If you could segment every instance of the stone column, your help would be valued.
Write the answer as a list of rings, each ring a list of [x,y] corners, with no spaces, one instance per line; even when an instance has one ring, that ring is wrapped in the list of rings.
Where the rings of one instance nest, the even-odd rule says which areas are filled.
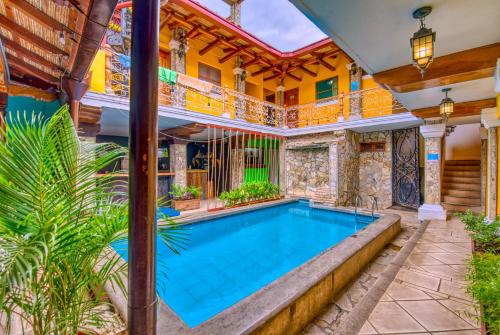
[[[486,196],[487,174],[487,170],[488,140],[488,132],[486,128],[480,128],[481,148],[481,212],[486,214]]]
[[[235,189],[244,183],[244,150],[241,148],[237,149],[232,149],[231,152],[230,170],[231,180],[230,188]]]
[[[349,107],[349,120],[356,120],[362,118],[362,107],[361,90],[362,68],[355,63],[347,64],[349,70],[350,78],[350,84]]]
[[[241,26],[241,4],[244,0],[225,0],[226,2],[230,4],[230,15],[228,19],[231,22],[238,26]]]
[[[337,175],[338,169],[338,150],[337,143],[330,143],[329,146],[329,184],[330,196],[332,200],[338,200],[338,173]]]
[[[101,128],[99,123],[85,123],[83,122],[79,124],[78,134],[79,140],[84,141],[92,143],[96,143],[96,137],[99,133]]]
[[[497,127],[488,127],[487,130],[488,143],[487,148],[487,175],[489,176],[487,198],[488,206],[486,215],[489,220],[494,220],[497,215],[497,190],[498,168],[498,156],[497,133]]]
[[[281,83],[280,85],[276,87],[276,105],[283,107],[284,107],[284,94],[285,88]],[[285,109],[283,108],[282,110],[278,112],[278,119],[279,117],[278,124],[279,126],[283,126],[284,128],[288,128],[287,125],[287,117]]]
[[[0,129],[5,129],[6,115],[6,111],[8,100],[8,94],[5,92],[1,92],[0,95]]]
[[[240,93],[245,94],[245,70],[239,66],[241,60],[238,56],[236,60],[237,66],[233,68],[234,82],[234,89]],[[245,97],[238,97],[235,102],[235,113],[237,119],[245,119],[246,110]]]
[[[488,108],[481,111],[481,122],[487,130],[487,166],[486,166],[488,178],[487,183],[487,192],[485,195],[486,201],[488,205],[486,209],[486,215],[489,220],[494,220],[497,215],[497,199],[498,163],[497,127],[500,127],[500,120],[497,116],[497,108]]]
[[[447,212],[441,205],[441,174],[442,176],[441,165],[442,158],[441,155],[441,142],[445,132],[445,124],[422,125],[420,128],[420,132],[425,140],[425,185],[424,204],[418,208],[418,220],[446,220]]]
[[[286,164],[285,166],[286,160],[286,138],[284,138],[280,141],[279,148],[279,177],[280,195],[284,196],[287,192],[286,185]]]
[[[186,35],[186,30],[179,27],[177,27],[172,30],[171,35],[171,39],[169,43],[169,46],[171,58],[171,69],[179,73],[186,74],[186,54],[188,50],[188,45]]]
[[[179,185],[186,186],[187,184],[187,143],[181,143],[175,142],[169,145],[169,149],[170,153],[169,158],[170,156],[170,163],[171,169],[175,174],[173,181],[174,183]]]

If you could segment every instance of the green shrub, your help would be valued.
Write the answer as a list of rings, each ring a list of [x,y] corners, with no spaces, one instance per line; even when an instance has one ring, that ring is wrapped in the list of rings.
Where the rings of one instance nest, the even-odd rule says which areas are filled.
[[[273,184],[268,181],[263,182],[250,182],[246,183],[235,189],[220,193],[219,199],[223,201],[226,206],[232,206],[250,201],[254,201],[272,198],[279,196],[279,186]]]
[[[500,251],[500,221],[498,217],[493,222],[486,222],[484,214],[476,215],[469,210],[465,213],[460,215],[460,220],[465,224],[465,229],[471,233],[471,238],[475,241],[478,248],[485,251],[489,251],[497,253]]]
[[[492,253],[477,253],[471,260],[471,267],[469,271],[469,276],[470,283],[468,287],[468,292],[473,296],[475,300],[483,306],[483,321],[487,324],[491,334],[500,334],[500,256]]]
[[[175,200],[188,200],[198,198],[201,194],[201,193],[200,189],[194,186],[185,186],[177,184],[173,184],[172,189],[169,193],[173,198]]]

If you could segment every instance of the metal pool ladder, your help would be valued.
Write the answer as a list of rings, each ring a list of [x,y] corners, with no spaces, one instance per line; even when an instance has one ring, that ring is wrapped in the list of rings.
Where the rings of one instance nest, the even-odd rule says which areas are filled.
[[[378,206],[378,202],[377,197],[376,197],[372,195],[370,195],[372,201],[372,205],[371,212],[372,220],[374,220],[374,212],[376,208],[377,212],[379,210]]]
[[[355,219],[357,220],[358,203],[358,201],[360,206],[364,205],[361,203],[363,202],[362,197],[358,194],[360,193],[356,193],[355,196]]]

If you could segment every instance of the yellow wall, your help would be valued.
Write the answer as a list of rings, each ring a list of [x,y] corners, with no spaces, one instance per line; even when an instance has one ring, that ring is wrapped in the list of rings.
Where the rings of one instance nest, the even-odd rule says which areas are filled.
[[[284,82],[285,90],[299,88],[299,105],[316,102],[316,82],[334,77],[338,77],[339,94],[349,95],[350,91],[349,72],[347,65],[350,61],[340,53],[335,59],[331,58],[326,60],[337,70],[331,71],[319,64],[307,65],[310,70],[317,73],[316,77],[297,71],[292,73],[303,78],[300,82],[286,76]],[[198,52],[208,44],[198,39],[190,39],[186,56],[186,75],[198,78],[198,67],[200,62],[221,70],[221,86],[234,90],[234,80],[233,69],[235,65],[235,57],[221,64],[218,60],[225,56],[223,50],[217,46],[201,57]],[[234,106],[234,98],[227,98],[228,105],[223,105],[222,99],[216,96],[208,97],[204,94],[199,94],[192,91],[186,93],[188,102],[186,106],[189,109],[209,114],[220,115],[224,112],[228,112],[234,117],[234,109],[227,106]],[[259,67],[254,65],[247,69],[247,82],[251,84],[245,93],[264,101],[264,89],[275,93],[278,85],[278,79],[264,81],[264,73],[254,76],[250,73],[257,71]],[[93,72],[90,91],[105,93],[105,56],[104,51],[99,51],[91,67]],[[320,108],[314,106],[313,115],[311,115],[312,108],[305,108],[299,112],[299,119],[307,120],[315,117],[322,120],[317,123],[335,122],[339,110],[338,106],[327,106]],[[168,52],[171,33],[166,27],[160,34],[160,50]],[[370,77],[362,81],[361,86],[362,90],[379,87]],[[349,101],[346,97],[343,106],[343,116],[347,120],[349,116]],[[373,113],[371,108],[369,112],[363,113],[363,117],[381,116],[380,109]],[[392,112],[392,100],[389,92],[389,106],[385,110],[384,115]],[[362,104],[365,109],[373,99],[369,100],[362,99]],[[266,76],[271,75],[267,72]]]

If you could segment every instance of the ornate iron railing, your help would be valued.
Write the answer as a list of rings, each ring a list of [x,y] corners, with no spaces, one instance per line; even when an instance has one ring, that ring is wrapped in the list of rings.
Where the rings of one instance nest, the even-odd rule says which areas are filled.
[[[355,118],[369,118],[407,111],[392,95],[389,91],[379,88],[375,88],[343,94],[309,103],[290,106],[280,106],[228,88],[210,84],[195,78],[189,78],[189,85],[178,82],[172,85],[163,82],[159,82],[159,101],[160,105],[177,107],[227,118],[244,120],[247,122],[276,127],[300,128],[333,123]],[[129,72],[120,62],[117,55],[112,54],[108,62],[106,77],[106,93],[128,98],[129,90]]]

